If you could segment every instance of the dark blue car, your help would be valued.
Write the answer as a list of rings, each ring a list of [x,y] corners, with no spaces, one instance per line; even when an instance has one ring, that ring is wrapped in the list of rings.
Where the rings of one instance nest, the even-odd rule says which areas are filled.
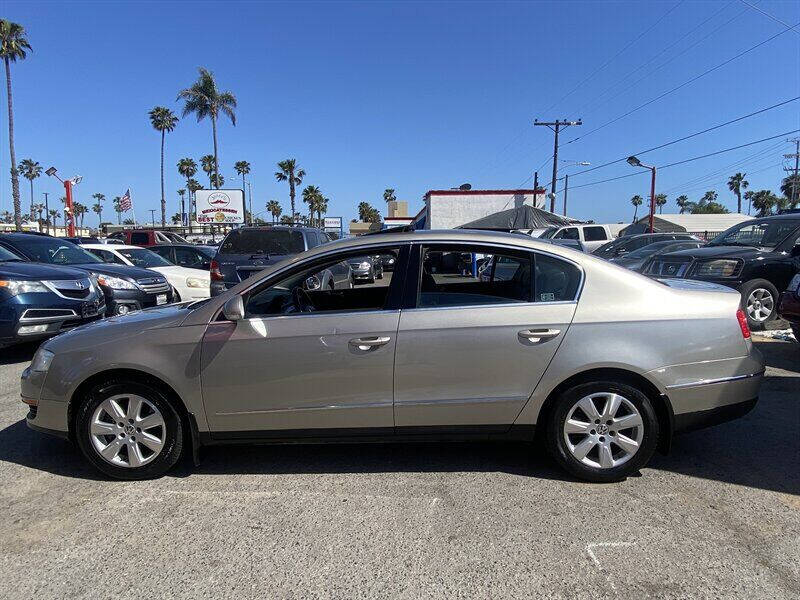
[[[26,262],[7,249],[0,247],[0,348],[18,343],[47,338],[79,325],[102,318],[106,310],[104,295],[97,285],[84,270]]]

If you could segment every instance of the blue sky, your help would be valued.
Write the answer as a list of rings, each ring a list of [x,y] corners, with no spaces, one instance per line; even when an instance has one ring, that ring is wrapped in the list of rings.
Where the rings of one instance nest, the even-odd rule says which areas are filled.
[[[221,171],[229,182],[234,180],[233,162],[251,161],[254,212],[262,211],[266,201],[277,198],[288,212],[288,188],[274,179],[275,162],[293,156],[308,172],[305,183],[318,185],[330,199],[329,216],[355,217],[357,203],[366,200],[383,211],[382,191],[389,186],[416,212],[426,191],[471,183],[475,189],[530,187],[532,170],[540,167],[540,181],[550,183],[552,134],[531,121],[581,117],[585,125],[565,131],[562,141],[586,136],[560,149],[562,159],[604,163],[800,95],[800,29],[789,32],[637,112],[595,132],[590,131],[787,28],[740,2],[476,2],[272,3],[250,2],[68,3],[4,1],[3,16],[25,26],[34,52],[12,66],[17,160],[30,157],[67,175],[82,174],[76,198],[88,205],[95,191],[114,197],[130,187],[140,221],[159,205],[159,134],[151,128],[146,114],[156,104],[180,111],[176,93],[193,82],[201,64],[214,72],[221,88],[231,90],[239,100],[237,127],[223,122],[219,131]],[[669,193],[667,212],[675,212],[674,198],[682,192],[697,200],[706,189],[716,189],[729,208],[736,205],[723,182],[736,170],[747,171],[751,189],[778,188],[783,173],[781,155],[793,150],[782,138],[659,172],[658,190]],[[641,157],[660,166],[800,128],[800,101]],[[576,186],[632,172],[624,162],[570,178],[570,215],[610,222],[631,219],[630,196],[649,194],[648,174],[581,188]],[[187,117],[167,136],[166,159],[168,216],[177,211],[180,179],[174,165],[183,156],[198,158],[212,150],[210,123]],[[800,3],[763,1],[757,7],[792,26],[800,21]],[[7,111],[3,101],[0,171],[8,174]],[[54,179],[44,177],[35,181],[37,202],[45,190],[58,199],[63,190]],[[11,208],[10,180],[5,174],[0,185],[0,211]],[[28,181],[21,180],[23,208],[30,204]]]

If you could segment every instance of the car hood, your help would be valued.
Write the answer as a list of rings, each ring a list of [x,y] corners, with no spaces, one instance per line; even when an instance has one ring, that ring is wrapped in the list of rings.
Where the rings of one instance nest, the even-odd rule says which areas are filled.
[[[76,268],[55,266],[40,263],[22,262],[6,262],[0,264],[0,277],[5,279],[16,280],[42,279],[49,280],[70,280],[85,279],[87,275],[85,271]]]
[[[139,279],[153,277],[152,271],[142,268],[133,266],[105,263],[88,263],[79,265],[71,265],[71,266],[97,273],[120,277],[125,277],[137,280]]]
[[[114,343],[129,344],[133,336],[145,335],[148,330],[179,326],[190,312],[185,305],[170,305],[162,307],[146,309],[95,321],[75,328],[57,336],[46,343],[47,349],[56,352],[99,346],[106,343]]]
[[[726,258],[749,258],[770,253],[755,247],[729,246],[705,246],[700,248],[675,251],[663,254],[662,256],[686,256],[699,259]]]
[[[210,279],[210,275],[208,271],[197,269],[178,266],[153,267],[151,270],[156,271],[164,275],[169,280],[173,278],[187,278],[192,277],[200,279]]]

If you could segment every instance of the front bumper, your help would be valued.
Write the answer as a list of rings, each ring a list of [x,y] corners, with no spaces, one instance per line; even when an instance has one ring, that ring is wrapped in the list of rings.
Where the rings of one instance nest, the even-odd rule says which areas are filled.
[[[140,290],[114,290],[106,291],[107,305],[108,306],[107,315],[112,316],[118,314],[121,306],[127,307],[128,312],[157,306],[161,306],[173,302],[173,293],[171,287],[168,291],[157,294],[153,294]],[[157,296],[166,296],[166,302],[158,305]]]
[[[20,382],[21,388],[21,400],[29,409],[26,419],[27,425],[34,430],[64,438],[68,438],[68,405],[67,401],[42,400],[41,393],[46,373],[34,372],[28,367],[22,373]]]
[[[353,268],[352,270],[353,278],[357,280],[370,279],[374,279],[374,273],[372,269],[357,269]]]
[[[0,303],[0,345],[21,343],[49,338],[78,326],[103,318],[107,309],[103,298],[93,297],[81,300],[60,299],[54,295],[44,294],[23,294]]]

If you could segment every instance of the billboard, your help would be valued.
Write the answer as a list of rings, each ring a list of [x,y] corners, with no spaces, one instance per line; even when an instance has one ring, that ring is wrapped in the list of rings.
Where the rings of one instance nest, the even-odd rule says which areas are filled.
[[[195,191],[196,209],[196,221],[201,224],[241,224],[245,222],[244,190],[238,189],[223,189],[211,190],[204,189]]]
[[[324,228],[326,229],[330,228],[341,229],[342,227],[342,217],[324,217]]]

